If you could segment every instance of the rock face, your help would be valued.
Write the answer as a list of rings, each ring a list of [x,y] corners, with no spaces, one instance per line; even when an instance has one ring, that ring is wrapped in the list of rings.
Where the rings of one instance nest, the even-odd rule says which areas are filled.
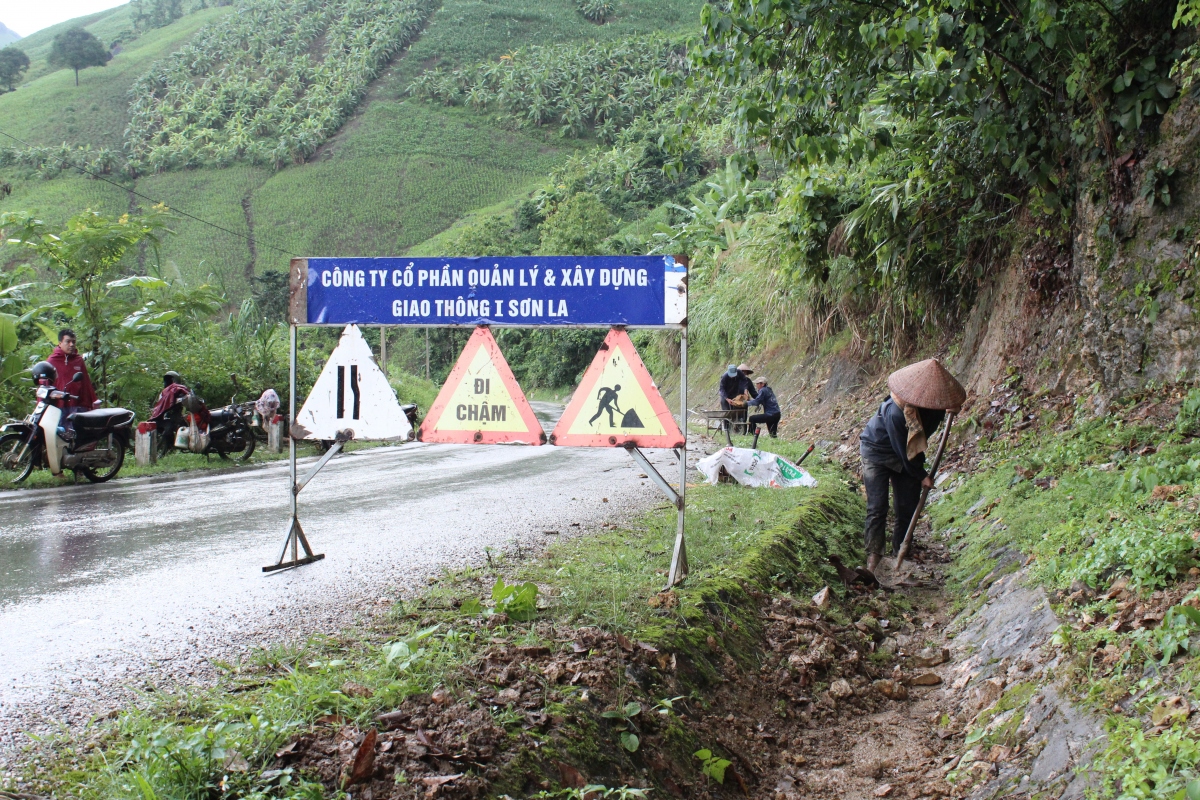
[[[1075,768],[1088,763],[1105,741],[1102,719],[1074,707],[1051,679],[1057,659],[1044,647],[1059,624],[1042,589],[1025,586],[1023,569],[999,579],[988,588],[988,602],[972,616],[961,620],[962,628],[954,640],[954,652],[970,655],[954,665],[952,674],[947,676],[961,708],[960,717],[984,721],[983,713],[990,713],[993,727],[1020,719],[1015,728],[1019,750],[1006,747],[978,754],[978,763],[995,765],[986,773],[991,777],[973,787],[968,797],[980,799],[1010,797],[1017,792],[1044,792],[1049,796],[1072,799],[1082,798],[1091,784],[1086,770],[1076,774]]]
[[[1182,99],[1163,120],[1157,144],[1145,153],[1134,151],[1111,162],[1096,162],[1075,207],[1074,239],[1058,245],[1022,243],[1006,268],[983,286],[963,329],[962,345],[953,372],[969,377],[968,390],[983,395],[1014,366],[1028,375],[1043,371],[1042,382],[1059,383],[1073,376],[1077,389],[1097,381],[1102,388],[1099,412],[1109,397],[1138,388],[1151,381],[1168,382],[1200,373],[1200,297],[1196,293],[1196,268],[1200,258],[1200,176],[1200,101],[1193,97]]]

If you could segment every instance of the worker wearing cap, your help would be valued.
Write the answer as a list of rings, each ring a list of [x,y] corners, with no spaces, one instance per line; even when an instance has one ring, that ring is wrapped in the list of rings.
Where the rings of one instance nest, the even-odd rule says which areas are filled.
[[[739,365],[730,364],[720,380],[718,390],[720,405],[723,410],[732,410],[744,412],[747,401],[754,398],[757,392],[753,385],[749,376],[754,372],[746,363]]]
[[[760,406],[762,413],[750,415],[747,422],[753,427],[765,422],[771,438],[777,438],[777,429],[781,416],[781,410],[774,392],[769,386],[765,376],[759,376],[754,381],[756,392],[755,397],[747,402],[747,407]]]
[[[860,436],[860,453],[864,486],[867,496],[865,543],[868,570],[874,572],[883,555],[888,503],[889,484],[892,491],[895,522],[892,539],[893,553],[898,553],[919,502],[922,488],[932,488],[933,483],[924,466],[928,440],[949,411],[957,412],[967,396],[960,383],[934,358],[908,366],[891,374],[888,380],[890,394],[867,424]]]

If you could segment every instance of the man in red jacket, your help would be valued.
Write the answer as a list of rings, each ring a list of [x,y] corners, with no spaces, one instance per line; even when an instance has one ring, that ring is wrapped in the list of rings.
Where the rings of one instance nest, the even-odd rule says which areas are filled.
[[[100,405],[89,376],[83,357],[79,353],[76,346],[76,333],[70,329],[64,329],[59,332],[59,344],[47,360],[57,371],[56,389],[75,395],[79,399],[69,404],[73,408],[89,410]],[[76,373],[82,373],[82,380],[75,382],[71,381]]]

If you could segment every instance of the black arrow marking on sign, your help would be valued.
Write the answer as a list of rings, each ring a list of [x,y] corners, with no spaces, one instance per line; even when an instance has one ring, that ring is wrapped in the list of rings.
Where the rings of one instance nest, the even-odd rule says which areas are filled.
[[[336,411],[336,418],[340,419],[344,417],[345,413],[344,401],[345,387],[345,367],[339,365],[337,368],[337,388]]]
[[[358,379],[358,370],[357,365],[351,365],[350,370],[350,379],[351,389],[354,398],[353,405],[353,419],[358,420],[360,417],[360,395]]]

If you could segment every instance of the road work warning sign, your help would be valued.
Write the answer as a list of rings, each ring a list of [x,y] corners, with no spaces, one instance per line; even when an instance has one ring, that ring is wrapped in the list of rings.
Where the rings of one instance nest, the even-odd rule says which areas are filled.
[[[646,448],[674,448],[683,446],[684,439],[676,422],[625,331],[615,329],[610,331],[550,437],[550,443],[561,446],[601,447],[622,446],[629,443]]]
[[[520,444],[538,445],[546,443],[546,436],[488,327],[477,327],[473,333],[421,426],[418,437],[422,442],[480,444]]]
[[[375,362],[372,351],[356,325],[346,326],[339,342],[317,380],[297,416],[291,432],[294,438],[312,440],[334,440],[342,430],[350,430],[355,440],[406,440],[411,438],[412,428],[384,374]]]

